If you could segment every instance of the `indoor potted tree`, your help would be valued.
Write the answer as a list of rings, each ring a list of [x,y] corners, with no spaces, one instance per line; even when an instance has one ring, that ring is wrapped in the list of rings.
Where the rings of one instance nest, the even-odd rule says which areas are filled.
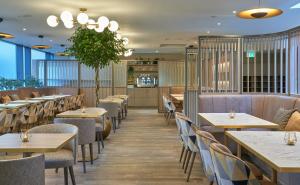
[[[110,62],[117,63],[120,61],[120,55],[127,51],[125,47],[123,39],[116,39],[116,32],[112,32],[107,28],[104,29],[104,31],[99,33],[84,26],[79,26],[81,27],[77,27],[73,35],[69,39],[71,46],[67,50],[67,52],[74,56],[80,63],[84,64],[89,67],[93,68],[95,71],[96,106],[99,104],[100,96],[100,80],[99,71],[110,64]]]

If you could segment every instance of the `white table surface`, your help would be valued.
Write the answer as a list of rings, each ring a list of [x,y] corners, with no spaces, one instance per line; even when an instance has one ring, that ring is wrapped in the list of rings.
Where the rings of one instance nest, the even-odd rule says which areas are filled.
[[[7,152],[28,153],[39,153],[50,152],[54,152],[60,149],[61,148],[72,139],[75,137],[75,134],[52,134],[48,133],[38,134],[29,134],[29,142],[23,143],[20,138],[20,134],[14,133],[10,134],[5,134],[1,136],[0,137],[0,152]]]
[[[52,95],[50,96],[44,96],[33,98],[31,99],[34,100],[54,100],[66,97],[69,97],[71,95]]]
[[[229,116],[229,113],[198,113],[198,114],[202,120],[203,119],[210,123],[213,126],[217,128],[230,129],[254,128],[279,128],[279,126],[278,125],[262,119],[256,117],[245,113],[237,113],[235,114],[235,118],[231,119]]]
[[[56,115],[57,118],[98,118],[106,114],[108,112],[104,109],[102,108],[98,108],[88,107],[90,108],[85,108],[85,112],[83,113],[81,109],[71,111],[67,111]]]
[[[6,104],[0,104],[0,108],[7,109],[14,109],[26,106],[30,104],[31,103],[10,103]]]
[[[293,146],[286,145],[284,141],[284,137],[285,133],[284,131],[240,131],[242,132],[236,131],[227,131],[226,134],[228,137],[232,139],[244,148],[252,153],[265,162],[278,172],[282,172],[291,173],[293,172],[300,173],[300,142]],[[300,138],[300,133],[297,131],[297,138]]]

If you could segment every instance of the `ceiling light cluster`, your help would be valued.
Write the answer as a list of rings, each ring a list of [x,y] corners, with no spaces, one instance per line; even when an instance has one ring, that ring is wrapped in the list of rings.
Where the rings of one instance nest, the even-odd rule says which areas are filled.
[[[58,26],[60,22],[62,22],[66,28],[70,29],[74,27],[77,24],[81,25],[85,25],[88,29],[93,29],[97,32],[103,32],[105,28],[107,28],[112,32],[117,32],[119,28],[119,25],[117,21],[112,20],[110,21],[106,16],[102,16],[97,19],[97,22],[93,19],[89,18],[89,17],[85,12],[88,10],[85,8],[80,8],[80,13],[76,16],[76,20],[74,20],[74,18],[71,12],[67,11],[63,11],[60,15],[60,17],[58,17],[54,15],[50,15],[47,19],[47,24],[51,27],[56,27]]]

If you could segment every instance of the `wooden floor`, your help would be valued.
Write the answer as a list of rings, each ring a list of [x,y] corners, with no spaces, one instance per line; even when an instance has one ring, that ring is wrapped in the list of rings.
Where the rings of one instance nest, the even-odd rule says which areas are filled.
[[[105,142],[105,148],[99,156],[99,159],[95,161],[94,165],[87,164],[87,173],[83,174],[82,164],[78,163],[75,167],[75,171],[76,181],[78,185],[182,185],[186,184],[193,185],[206,185],[208,183],[201,170],[198,155],[195,163],[190,182],[186,183],[186,176],[181,168],[179,161],[181,146],[178,141],[175,122],[172,122],[168,127],[162,114],[158,114],[157,110],[145,109],[129,110],[129,114],[115,134],[111,134],[109,138]],[[59,185],[63,184],[63,171],[61,168],[58,174],[54,173],[54,170],[46,170],[46,185]],[[68,184],[71,184],[70,179]],[[96,144],[94,148],[96,151]]]

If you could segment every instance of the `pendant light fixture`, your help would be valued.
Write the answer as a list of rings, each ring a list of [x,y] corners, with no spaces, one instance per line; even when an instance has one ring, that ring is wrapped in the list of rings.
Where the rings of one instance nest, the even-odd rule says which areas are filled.
[[[280,9],[274,8],[261,7],[261,0],[259,0],[259,4],[258,8],[251,9],[245,10],[243,10],[237,13],[236,16],[237,16],[244,19],[258,19],[269,18],[281,15],[284,12]]]
[[[0,32],[0,39],[10,39],[15,37],[11,34]]]
[[[39,50],[49,49],[52,47],[48,45],[38,44],[40,45],[33,45],[32,48],[35,49],[41,49]],[[38,38],[42,39],[40,40],[43,41],[44,36],[42,35],[38,35]]]

